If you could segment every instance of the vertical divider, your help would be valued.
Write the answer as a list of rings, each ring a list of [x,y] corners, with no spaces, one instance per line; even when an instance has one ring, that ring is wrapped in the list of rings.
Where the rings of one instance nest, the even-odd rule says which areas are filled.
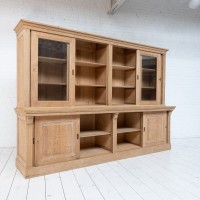
[[[114,154],[117,150],[117,123],[118,113],[114,113],[112,117],[113,120],[112,125],[113,123],[112,134],[112,148],[111,150]]]
[[[145,132],[144,134],[144,128],[142,127],[144,127],[143,123],[144,125],[143,119],[144,121],[143,114],[145,113],[142,113],[140,117],[141,123],[141,147],[144,147],[144,143],[145,135],[144,137]]]
[[[143,77],[140,77],[141,73],[140,69],[141,70],[140,66],[141,64],[140,55],[140,51],[138,50],[136,50],[136,105],[139,104],[140,104],[141,96],[141,90],[140,92],[141,88],[141,78]]]
[[[107,66],[106,65],[107,69],[107,78],[106,76],[107,82],[107,105],[112,105],[112,58],[113,56],[112,45],[109,44],[107,47],[107,64],[106,62]]]
[[[71,57],[70,62],[71,62],[69,66],[70,66],[70,70],[68,69],[69,76],[68,74],[69,79],[68,84],[71,86],[69,87],[68,85],[69,91],[69,98],[71,98],[70,100],[70,104],[73,105],[75,105],[75,72],[74,74],[75,70],[75,66],[76,56],[75,49],[76,43],[75,38],[72,43],[71,41],[70,48],[71,48],[70,51],[71,55],[69,56]]]

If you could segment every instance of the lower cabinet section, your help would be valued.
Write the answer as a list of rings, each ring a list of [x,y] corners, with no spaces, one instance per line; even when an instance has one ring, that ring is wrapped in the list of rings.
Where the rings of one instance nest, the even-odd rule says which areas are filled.
[[[170,125],[170,112],[164,111],[166,112],[159,111],[161,112],[125,112],[115,113],[93,114],[84,114],[68,116],[33,116],[30,119],[30,116],[18,117],[18,148],[17,165],[19,170],[27,177],[33,176],[41,174],[46,174],[61,170],[71,169],[81,167],[113,160],[121,159],[144,154],[170,149],[169,135]]]
[[[79,117],[36,117],[35,120],[35,166],[46,165],[70,160],[75,159],[79,157]]]
[[[167,139],[167,113],[165,112],[156,112],[158,113],[152,112],[154,113],[144,113],[143,118],[143,126],[144,142],[144,146],[150,146],[162,144],[166,143]]]

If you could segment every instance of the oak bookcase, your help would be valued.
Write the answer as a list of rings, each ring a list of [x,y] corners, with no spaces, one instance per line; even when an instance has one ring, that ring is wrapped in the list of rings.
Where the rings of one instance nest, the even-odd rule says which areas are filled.
[[[159,48],[80,32],[33,22],[21,20],[15,28],[17,36],[17,105],[16,109],[17,117],[17,154],[16,163],[17,167],[26,178],[110,161],[170,149],[170,115],[175,107],[165,105],[165,67],[166,49]]]

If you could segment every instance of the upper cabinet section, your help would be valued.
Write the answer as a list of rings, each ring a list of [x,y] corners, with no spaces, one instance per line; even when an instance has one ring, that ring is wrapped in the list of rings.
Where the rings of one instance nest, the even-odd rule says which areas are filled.
[[[138,99],[137,99],[139,104],[149,104],[147,105],[156,104],[161,104],[161,100],[162,74],[161,59],[161,55],[159,54],[150,53],[144,52],[140,52],[138,56],[138,65],[137,86],[137,95]]]
[[[75,44],[74,39],[53,35],[48,34],[39,32],[32,32],[31,37],[31,105],[36,106],[53,106],[68,105],[72,102],[73,96],[73,92],[69,90],[73,90],[74,71],[74,46]]]
[[[155,105],[164,104],[165,92],[164,88],[165,74],[165,61],[166,49],[159,48],[95,35],[32,22],[22,21],[14,28],[17,34],[18,56],[18,88],[17,107],[50,107],[85,106],[116,106]]]

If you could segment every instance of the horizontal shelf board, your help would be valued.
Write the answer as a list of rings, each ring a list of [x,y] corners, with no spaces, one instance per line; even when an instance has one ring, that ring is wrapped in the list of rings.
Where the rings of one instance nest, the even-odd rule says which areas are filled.
[[[37,84],[42,85],[55,85],[66,86],[68,84],[64,83],[55,83],[57,82],[49,83],[41,82]]]
[[[113,65],[113,69],[118,70],[134,70],[135,68],[136,67],[125,66],[117,65]]]
[[[142,89],[151,90],[155,90],[157,88],[155,87],[142,87]]]
[[[106,65],[107,64],[92,62],[80,61],[76,61],[76,66],[85,67],[92,67],[96,68],[101,67],[105,67]]]
[[[133,143],[124,142],[122,143],[118,143],[117,146],[117,151],[123,151],[131,149],[137,149],[142,148],[138,145],[132,144]]]
[[[60,64],[64,64],[68,61],[65,59],[57,58],[47,57],[39,56],[38,59],[39,62],[48,63]]]
[[[81,87],[107,87],[104,85],[93,85],[89,84],[91,85],[83,84],[76,84],[76,86]]]
[[[106,135],[110,135],[111,133],[99,130],[92,130],[90,131],[82,131],[80,132],[80,136],[81,138],[86,137],[97,136]]]
[[[142,71],[145,72],[156,72],[156,70],[154,69],[142,68]]]
[[[122,86],[116,86],[114,85],[111,87],[116,88],[126,88],[135,89],[135,87],[133,86],[126,86],[120,85]]]
[[[89,147],[91,148],[86,148],[80,149],[80,158],[92,157],[95,156],[104,154],[108,154],[111,153],[111,152],[107,150],[100,147]]]
[[[117,133],[122,133],[133,132],[137,132],[142,130],[137,128],[136,128],[122,127],[121,128],[117,128]]]

